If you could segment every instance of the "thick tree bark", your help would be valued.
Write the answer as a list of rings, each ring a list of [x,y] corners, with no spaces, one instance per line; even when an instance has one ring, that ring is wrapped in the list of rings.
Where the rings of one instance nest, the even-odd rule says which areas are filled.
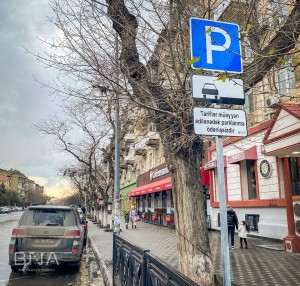
[[[148,111],[155,124],[161,136],[165,151],[166,160],[172,174],[174,201],[176,213],[175,215],[180,268],[183,274],[201,285],[211,285],[212,271],[212,264],[204,211],[204,197],[202,193],[202,186],[200,182],[200,157],[202,153],[202,146],[197,138],[190,129],[190,121],[189,106],[179,105],[182,110],[182,115],[174,116],[168,105],[164,100],[164,90],[160,87],[152,85],[148,77],[147,71],[144,65],[140,62],[136,44],[136,37],[138,25],[136,17],[129,12],[123,0],[107,0],[108,8],[108,14],[113,22],[113,27],[117,32],[121,40],[121,45],[122,49],[120,57],[120,63],[122,71],[127,77],[139,101],[152,107],[154,109]],[[181,141],[183,131],[189,140],[181,146],[172,143]],[[153,111],[159,109],[167,113]]]
[[[177,240],[177,246],[179,253],[179,263],[181,272],[192,279],[200,285],[210,285],[212,273],[212,261],[209,243],[208,234],[206,230],[206,220],[204,210],[204,197],[200,188],[200,184],[199,169],[195,166],[199,166],[199,152],[196,150],[188,155],[186,154],[170,156],[170,161],[173,165],[172,172],[172,188],[175,206],[175,220]]]

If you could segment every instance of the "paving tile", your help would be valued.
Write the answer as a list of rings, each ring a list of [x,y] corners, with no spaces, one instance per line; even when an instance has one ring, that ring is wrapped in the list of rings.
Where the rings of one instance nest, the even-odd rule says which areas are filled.
[[[239,249],[237,238],[236,240],[235,249],[230,251],[231,277],[233,282],[237,285],[249,286],[258,285],[279,285],[283,286],[300,285],[300,273],[299,269],[300,261],[300,253],[291,253],[255,246],[258,245],[271,245],[270,241],[265,239],[248,237],[248,243],[249,249]],[[173,267],[178,269],[178,253],[176,245],[176,230],[147,223],[139,222],[136,229],[126,229],[121,222],[121,237],[142,248],[151,250],[150,252]],[[107,262],[108,268],[112,274],[112,232],[106,232],[93,224],[89,224],[89,234],[93,239],[103,260]],[[213,268],[214,274],[221,276],[223,273],[221,259],[220,233],[216,231],[211,231],[209,235],[213,258]]]

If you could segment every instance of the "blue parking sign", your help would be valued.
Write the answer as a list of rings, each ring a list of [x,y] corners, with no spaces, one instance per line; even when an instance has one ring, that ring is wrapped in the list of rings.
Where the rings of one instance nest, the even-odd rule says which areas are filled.
[[[219,71],[223,71],[235,73],[242,73],[242,63],[241,50],[239,36],[239,26],[236,24],[195,18],[190,18],[191,57],[194,58],[200,57],[199,61],[196,62],[191,66],[195,69],[201,68],[205,70]]]

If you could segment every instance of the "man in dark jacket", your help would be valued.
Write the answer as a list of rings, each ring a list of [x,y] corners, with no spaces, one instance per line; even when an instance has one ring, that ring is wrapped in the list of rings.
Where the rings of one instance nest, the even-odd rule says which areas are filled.
[[[230,235],[231,241],[231,248],[234,249],[234,240],[235,228],[238,229],[238,220],[235,211],[233,211],[233,208],[229,205],[227,205],[227,215],[228,233],[229,237]]]

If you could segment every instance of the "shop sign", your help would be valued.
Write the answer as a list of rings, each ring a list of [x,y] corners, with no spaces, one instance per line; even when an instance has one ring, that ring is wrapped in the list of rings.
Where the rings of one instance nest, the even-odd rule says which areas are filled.
[[[158,177],[165,175],[169,173],[169,169],[166,167],[165,167],[161,169],[155,169],[157,170],[150,171],[150,181]]]
[[[228,163],[231,163],[237,161],[241,161],[245,159],[245,157],[244,152],[240,152],[242,153],[239,153],[232,155],[228,157]]]

